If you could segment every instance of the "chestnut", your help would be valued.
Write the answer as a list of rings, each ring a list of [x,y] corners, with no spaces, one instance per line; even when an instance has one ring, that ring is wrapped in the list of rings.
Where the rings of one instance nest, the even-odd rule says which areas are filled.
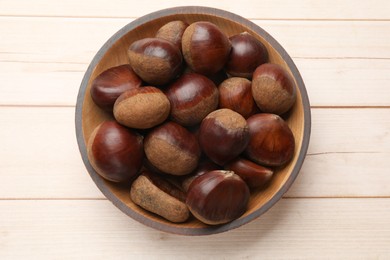
[[[229,37],[232,47],[228,60],[226,64],[225,69],[230,76],[241,77],[251,79],[253,73],[258,66],[268,61],[268,52],[266,48],[263,43],[253,36],[247,32],[245,32]]]
[[[257,108],[252,96],[251,83],[252,82],[245,78],[236,77],[232,77],[227,79],[220,84],[218,88],[219,92],[219,107],[224,108],[228,108],[240,114],[244,117],[247,118],[255,113]]]
[[[212,112],[202,121],[199,132],[199,142],[205,154],[214,162],[222,166],[236,157],[245,149],[249,141],[249,131],[247,123],[244,117],[237,113],[229,109],[219,109]]]
[[[175,45],[181,50],[181,46],[182,36],[185,30],[188,26],[188,23],[179,20],[175,20],[167,23],[161,27],[160,28],[157,32],[155,37],[157,38],[161,38],[167,40],[171,42]]]
[[[114,117],[119,123],[131,128],[143,129],[147,129],[162,123],[169,116],[170,110],[170,104],[168,99],[160,89],[148,86],[146,87],[142,87],[124,92],[116,101],[114,105]]]
[[[144,142],[144,146],[145,154],[149,162],[155,167],[162,172],[174,175],[185,175],[191,173],[197,166],[201,153],[199,145],[195,135],[188,131],[187,129],[176,123],[169,121],[152,130],[149,134],[146,135]]]
[[[261,188],[265,186],[269,182],[273,175],[273,170],[257,164],[249,160],[242,158],[238,158],[225,166],[225,169],[233,171],[238,175],[245,181],[249,188]]]
[[[273,114],[262,113],[254,115],[247,119],[247,121],[249,128],[250,140],[245,152],[248,157],[253,161],[259,164],[269,166],[280,166],[285,164],[291,160],[293,156],[295,147],[295,141],[293,133],[285,121],[280,116]]]
[[[218,105],[218,89],[212,81],[203,75],[195,73],[186,73],[168,87],[165,93],[170,101],[171,107],[171,118],[178,123],[184,126],[191,126],[200,123],[208,114],[216,109]]]
[[[201,161],[196,169],[190,174],[185,176],[185,177],[182,181],[182,185],[181,185],[184,191],[188,191],[188,189],[193,180],[194,180],[198,177],[210,171],[220,169],[220,166],[219,166],[211,161],[209,160],[204,160],[202,161]]]
[[[208,172],[197,178],[190,185],[187,195],[186,203],[190,211],[196,218],[204,223],[211,225],[217,225],[229,222],[240,217],[246,210],[250,194],[249,189],[245,182],[237,175],[232,172],[233,171],[216,170]]]
[[[89,160],[92,166],[99,175],[108,180],[114,182],[127,182],[132,180],[138,176],[144,156],[143,145],[143,140],[142,136],[133,131],[126,128],[114,121],[105,121],[96,127],[89,138],[87,146],[87,152]]]
[[[154,173],[151,171],[144,170],[143,172],[142,170],[142,175],[146,176],[147,178],[151,180],[151,182],[161,190],[170,195],[174,197],[182,202],[185,202],[186,198],[186,194],[179,188],[181,186],[178,184],[176,185],[174,177],[178,177],[176,176],[172,176],[164,174],[160,174]]]
[[[92,82],[90,91],[92,99],[97,106],[106,111],[111,112],[113,109],[114,104],[117,98],[124,92],[131,89],[140,87],[142,82],[142,81],[135,73],[129,64],[124,64],[119,66],[113,67],[106,70],[99,74]]]
[[[195,72],[209,76],[219,72],[224,66],[228,59],[231,48],[230,42],[227,36],[213,23],[204,21],[200,21],[191,24],[186,29],[182,37],[182,48],[183,56],[186,62],[191,68]]]
[[[164,39],[156,38],[144,38],[136,41],[131,44],[128,50],[129,61],[131,66],[138,76],[151,85],[163,85],[174,79],[181,71],[183,58],[179,48],[169,41]]]
[[[253,74],[252,85],[252,95],[257,105],[262,112],[276,114],[280,115],[288,111],[293,105],[296,99],[296,89],[294,81],[290,74],[281,66],[277,64],[268,63],[258,66]]]
[[[189,210],[185,203],[185,194],[180,190],[162,178],[149,172],[145,171],[132,183],[130,191],[130,197],[133,202],[144,209],[159,215],[172,222],[177,223],[186,221],[190,216]]]

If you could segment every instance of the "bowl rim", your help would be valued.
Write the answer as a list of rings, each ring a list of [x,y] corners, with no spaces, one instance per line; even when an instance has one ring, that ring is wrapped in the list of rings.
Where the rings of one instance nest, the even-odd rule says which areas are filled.
[[[89,65],[83,77],[77,97],[75,113],[75,127],[78,146],[85,166],[89,174],[104,196],[123,212],[135,220],[145,225],[161,231],[182,235],[210,235],[228,231],[239,227],[252,221],[260,216],[270,209],[275,203],[279,201],[291,186],[298,174],[301,168],[307,152],[311,133],[311,115],[309,98],[302,78],[295,64],[292,59],[281,45],[269,34],[264,29],[245,18],[231,12],[215,8],[200,6],[181,6],[164,9],[150,13],[138,18],[124,26],[106,41],[96,54]],[[244,217],[235,220],[226,224],[218,226],[210,226],[198,228],[178,227],[172,225],[155,222],[134,211],[116,197],[108,188],[104,188],[104,180],[95,172],[90,163],[87,156],[87,150],[84,139],[82,127],[82,113],[84,102],[84,98],[89,80],[95,67],[100,61],[104,55],[112,46],[116,41],[133,29],[152,20],[176,14],[200,14],[211,15],[223,18],[228,18],[249,28],[263,37],[280,54],[295,77],[297,85],[300,91],[303,107],[304,124],[303,129],[303,135],[300,152],[296,162],[290,175],[285,183],[270,200],[258,209]]]

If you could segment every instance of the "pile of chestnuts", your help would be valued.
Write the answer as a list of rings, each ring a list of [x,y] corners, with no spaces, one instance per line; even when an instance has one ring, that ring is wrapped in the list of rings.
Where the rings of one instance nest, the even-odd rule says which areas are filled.
[[[182,21],[173,21],[164,25],[151,37],[134,41],[127,50],[129,63],[107,69],[92,81],[90,92],[92,100],[99,108],[112,115],[112,120],[105,121],[95,128],[88,141],[88,158],[97,173],[108,181],[130,184],[130,199],[140,207],[175,223],[184,222],[193,217],[209,225],[223,224],[238,218],[246,212],[251,192],[266,187],[273,175],[276,168],[285,166],[294,156],[295,142],[292,131],[281,116],[290,110],[296,99],[296,89],[294,81],[288,72],[280,65],[269,63],[268,52],[263,43],[246,31],[229,37],[217,26],[211,22],[201,21],[188,24]]]

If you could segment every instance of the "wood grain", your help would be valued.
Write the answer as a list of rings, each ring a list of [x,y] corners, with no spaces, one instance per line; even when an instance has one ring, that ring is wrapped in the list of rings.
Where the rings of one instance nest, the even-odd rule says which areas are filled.
[[[390,259],[388,247],[390,240],[390,199],[283,199],[262,217],[238,229],[209,237],[186,237],[161,233],[138,223],[123,214],[107,201],[0,201],[0,246],[0,258],[7,259],[43,258],[48,259],[59,258],[86,259],[130,259],[172,259],[172,257],[190,259],[240,259],[244,258],[283,259]]]
[[[2,0],[0,4],[0,106],[0,174],[2,181],[0,192],[0,259],[122,258],[172,259],[172,257],[194,259],[211,257],[215,259],[241,258],[290,259],[389,259],[390,230],[389,223],[389,129],[389,51],[390,6],[387,0],[364,1],[340,0],[317,1],[313,0],[215,1],[164,1],[148,0],[140,2],[116,0],[82,1],[72,0],[60,3],[55,1]],[[205,239],[201,238],[183,238],[155,231],[131,220],[106,201],[89,177],[80,159],[74,133],[74,104],[82,76],[95,53],[113,33],[133,19],[159,9],[184,4],[205,5],[221,8],[252,19],[275,37],[293,57],[303,77],[313,106],[313,134],[308,155],[298,178],[285,197],[261,218],[239,229]]]
[[[14,108],[0,108],[0,117],[3,123],[0,129],[1,143],[0,156],[1,160],[0,173],[3,181],[0,198],[31,198],[35,197],[54,198],[63,197],[76,198],[103,197],[92,181],[85,169],[78,151],[74,126],[74,108],[48,108],[14,107]]]
[[[104,198],[89,176],[82,162],[77,146],[74,127],[74,107],[0,107],[0,118],[3,122],[0,131],[0,136],[9,138],[0,138],[0,145],[7,149],[0,149],[0,174],[2,178],[2,187],[0,191],[0,198],[20,199],[25,198],[45,198],[49,199],[64,198],[76,199],[97,198]],[[388,174],[390,167],[389,153],[390,149],[390,109],[312,109],[312,137],[307,156],[297,180],[286,195],[290,197],[337,197],[354,196],[361,197],[390,196],[390,175]],[[362,126],[362,122],[368,123]]]
[[[7,16],[28,16],[39,17],[43,16],[58,17],[138,17],[160,9],[177,6],[189,6],[193,5],[208,6],[223,9],[240,15],[249,18],[278,19],[282,20],[291,19],[328,19],[326,20],[337,19],[341,20],[350,19],[368,20],[390,19],[389,8],[389,3],[385,0],[362,1],[344,0],[330,0],[326,1],[306,0],[285,1],[279,0],[266,0],[260,1],[244,0],[239,2],[231,0],[221,1],[197,0],[188,0],[184,2],[179,0],[172,0],[165,2],[156,3],[156,1],[150,0],[143,1],[141,5],[134,1],[108,0],[98,2],[89,0],[80,2],[76,0],[72,0],[62,4],[40,0],[32,2],[25,0],[20,0],[16,2],[11,0],[3,0],[1,4],[0,15]]]
[[[61,18],[39,17],[35,18],[27,17],[0,17],[0,35],[8,35],[0,40],[0,61],[46,62],[89,63],[97,51],[114,33],[134,19],[71,18]],[[390,21],[288,21],[252,20],[273,36],[287,51],[294,58],[300,57],[307,58],[333,58],[337,57],[348,58],[363,58],[390,59],[390,36],[388,32],[390,25]]]
[[[285,195],[285,197],[302,197],[321,198],[364,197],[383,197],[390,198],[390,180],[388,170],[390,166],[389,158],[390,152],[378,153],[352,152],[350,153],[334,152],[330,153],[310,154],[307,157],[300,173],[296,181],[289,191]]]
[[[389,86],[390,78],[390,60],[386,59],[346,59],[342,58],[330,59],[308,59],[294,58],[294,61],[301,73],[308,91],[310,102],[312,106],[390,106],[390,88],[384,86]]]

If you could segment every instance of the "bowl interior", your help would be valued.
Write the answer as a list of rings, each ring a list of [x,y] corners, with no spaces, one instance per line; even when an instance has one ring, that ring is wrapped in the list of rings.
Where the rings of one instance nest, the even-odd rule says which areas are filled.
[[[260,28],[244,18],[223,11],[207,8],[188,7],[184,8],[169,9],[151,14],[141,18],[124,27],[108,41],[98,53],[91,64],[86,74],[80,90],[76,113],[81,121],[75,123],[80,125],[78,135],[80,148],[84,161],[91,176],[101,190],[114,204],[131,217],[149,226],[168,232],[191,235],[217,233],[237,227],[259,216],[275,203],[289,187],[295,178],[300,168],[307,149],[310,116],[308,111],[309,105],[307,100],[306,91],[300,76],[290,58],[275,40]],[[108,68],[122,64],[128,63],[127,50],[130,44],[136,40],[147,37],[153,37],[158,29],[163,25],[171,20],[181,20],[191,23],[197,21],[209,21],[217,25],[229,36],[246,31],[259,39],[268,49],[270,62],[280,64],[292,75],[297,85],[297,100],[286,119],[295,137],[296,147],[294,158],[288,165],[276,171],[270,184],[265,189],[252,192],[247,212],[240,218],[223,226],[213,227],[208,226],[192,218],[187,223],[174,224],[142,209],[131,202],[129,194],[130,185],[119,185],[103,180],[91,167],[86,156],[86,144],[94,128],[104,120],[112,119],[112,116],[98,108],[91,99],[90,90],[91,83],[95,77]]]

